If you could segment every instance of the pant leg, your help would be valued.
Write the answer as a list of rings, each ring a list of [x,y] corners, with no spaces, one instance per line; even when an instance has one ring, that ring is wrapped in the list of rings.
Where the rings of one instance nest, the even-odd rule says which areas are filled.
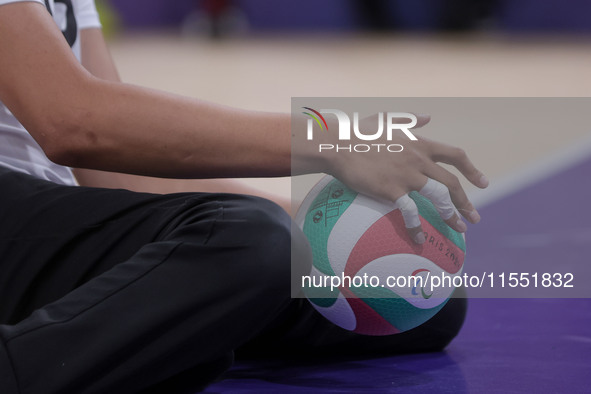
[[[402,333],[385,336],[370,336],[357,334],[336,326],[316,311],[306,299],[293,299],[289,307],[267,329],[237,350],[236,358],[257,359],[266,357],[283,358],[299,357],[330,358],[345,356],[362,357],[387,356],[410,353],[441,351],[458,335],[465,319],[467,308],[467,299],[462,296],[457,298],[451,298],[443,308],[433,317],[422,325]]]
[[[13,290],[19,296],[0,308],[4,324],[0,325],[0,387],[7,388],[3,393],[135,393],[166,381],[176,384],[175,377],[191,371],[202,371],[204,375],[184,380],[187,386],[177,387],[171,393],[200,389],[228,367],[234,349],[253,337],[278,316],[290,303],[290,219],[279,207],[263,199],[225,195],[190,194],[158,196],[126,192],[62,187],[17,174],[0,172],[0,185],[12,193],[0,201],[5,218],[24,217],[14,233],[0,224],[0,249],[3,297]],[[43,252],[34,249],[37,241],[51,252],[43,262]],[[29,316],[22,318],[22,309],[33,310]],[[19,285],[10,285],[10,277],[16,277]],[[73,214],[79,218],[64,219]]]

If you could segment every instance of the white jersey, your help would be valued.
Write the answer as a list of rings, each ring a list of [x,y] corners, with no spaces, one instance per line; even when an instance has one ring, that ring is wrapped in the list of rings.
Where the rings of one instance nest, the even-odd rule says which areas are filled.
[[[54,163],[49,160],[41,148],[4,104],[0,102],[0,165],[18,171],[27,173],[36,177],[67,185],[75,185],[76,182],[70,169]],[[53,16],[56,23],[61,30],[77,58],[80,59],[80,30],[87,28],[100,27],[100,23],[94,2],[94,0],[0,0],[0,13],[4,4],[26,1],[32,1],[44,5]]]

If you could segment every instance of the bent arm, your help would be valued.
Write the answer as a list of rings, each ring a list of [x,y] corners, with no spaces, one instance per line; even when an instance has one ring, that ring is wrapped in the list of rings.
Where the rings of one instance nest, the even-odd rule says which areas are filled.
[[[62,165],[161,177],[194,178],[260,176],[280,176],[291,175],[290,115],[251,112],[234,109],[198,100],[97,78],[82,67],[74,57],[56,25],[42,5],[35,3],[16,3],[3,6],[0,10],[0,53],[5,54],[0,57],[0,98],[10,109],[42,147],[50,159]]]

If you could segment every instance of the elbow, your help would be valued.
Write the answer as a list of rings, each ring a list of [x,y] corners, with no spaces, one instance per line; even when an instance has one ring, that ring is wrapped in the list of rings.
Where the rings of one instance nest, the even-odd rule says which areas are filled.
[[[88,153],[97,149],[97,131],[101,118],[96,115],[96,111],[100,87],[94,78],[82,73],[74,73],[70,79],[63,82],[58,88],[54,84],[33,94],[31,90],[23,90],[21,94],[12,100],[11,111],[40,146],[50,160],[58,164],[73,167],[81,167],[86,162]]]
[[[74,167],[80,167],[79,160],[76,159],[77,156],[75,148],[60,140],[57,140],[50,143],[47,142],[41,145],[44,152],[50,161],[57,164],[65,166]]]
[[[73,167],[83,167],[82,161],[85,155],[85,151],[88,150],[88,144],[84,144],[81,137],[83,130],[82,116],[78,115],[74,111],[64,115],[45,118],[41,125],[35,127],[36,131],[31,133],[39,144],[48,158],[56,164]]]

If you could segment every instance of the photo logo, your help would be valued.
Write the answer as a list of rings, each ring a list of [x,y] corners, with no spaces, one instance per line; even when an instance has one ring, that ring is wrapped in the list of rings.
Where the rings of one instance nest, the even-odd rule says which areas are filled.
[[[349,115],[343,111],[335,109],[326,109],[316,110],[310,107],[301,107],[306,110],[303,114],[309,116],[307,124],[307,140],[311,141],[314,140],[314,133],[315,123],[319,127],[321,131],[329,131],[328,123],[324,115],[331,115],[335,117],[338,123],[338,141],[351,141],[352,139],[362,141],[376,141],[380,140],[389,142],[393,140],[393,136],[398,132],[402,132],[410,141],[416,141],[418,140],[410,130],[417,125],[418,121],[417,116],[411,113],[399,112],[379,112],[377,118],[377,130],[367,131],[368,121],[360,120],[359,112],[354,112],[352,117],[353,121]],[[342,151],[363,153],[373,151],[387,151],[393,153],[402,152],[404,148],[401,144],[371,143],[351,144],[346,145],[321,143],[319,146],[319,152],[331,150],[338,152]],[[361,123],[366,129],[362,131]]]
[[[328,130],[328,126],[326,121],[324,117],[317,111],[311,108],[307,107],[302,107],[305,109],[314,113],[312,114],[308,112],[303,112],[303,114],[307,115],[314,119],[320,127],[322,131],[323,129],[323,123],[326,128],[326,130]],[[319,121],[322,120],[322,123]]]

